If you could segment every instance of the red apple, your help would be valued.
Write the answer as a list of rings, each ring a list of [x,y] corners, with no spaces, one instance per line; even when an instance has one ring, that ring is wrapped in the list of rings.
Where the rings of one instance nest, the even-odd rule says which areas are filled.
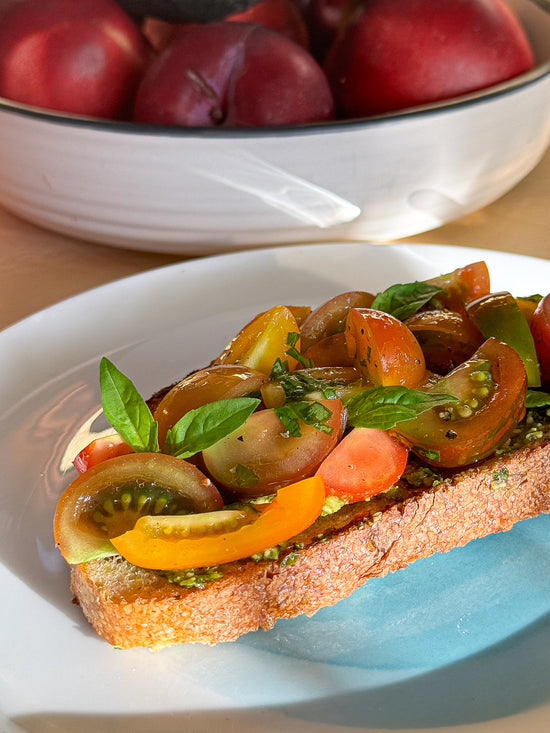
[[[369,0],[359,6],[330,49],[325,66],[333,91],[339,114],[345,117],[360,117],[392,111],[450,98],[485,88],[518,75],[532,68],[534,61],[529,42],[516,16],[502,0]]]
[[[192,126],[255,126],[305,123],[330,119],[333,114],[333,103],[330,88],[323,70],[306,50],[283,35],[260,25],[234,22],[220,22],[193,27],[165,49],[147,71],[137,92],[134,114],[135,121],[156,124]]]
[[[114,0],[11,0],[0,5],[0,95],[19,102],[64,112],[107,118],[120,118],[129,114],[138,82],[150,59],[151,51],[138,27]]]
[[[226,17],[225,21],[256,23],[260,24],[282,33],[305,48],[309,48],[309,34],[307,26],[300,12],[291,0],[262,0],[241,12],[231,14]],[[155,18],[147,18],[142,26],[145,34],[156,49],[161,50],[195,24],[187,23],[171,23]]]

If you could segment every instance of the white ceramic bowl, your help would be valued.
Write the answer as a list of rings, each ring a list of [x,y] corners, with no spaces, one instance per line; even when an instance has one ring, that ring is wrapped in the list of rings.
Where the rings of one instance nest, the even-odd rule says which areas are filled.
[[[0,100],[0,202],[9,210],[44,227],[103,244],[179,254],[205,254],[260,245],[310,241],[349,240],[384,241],[424,232],[490,203],[510,189],[537,165],[550,141],[550,15],[530,0],[509,0],[528,32],[538,61],[536,69],[512,81],[460,99],[374,119],[291,128],[234,130],[157,128],[56,115]]]

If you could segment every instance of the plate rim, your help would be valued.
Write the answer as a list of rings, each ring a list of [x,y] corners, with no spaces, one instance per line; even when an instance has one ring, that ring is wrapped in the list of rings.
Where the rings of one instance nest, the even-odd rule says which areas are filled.
[[[367,245],[361,242],[302,244],[283,248],[271,247],[257,250],[225,253],[209,257],[200,258],[186,262],[181,262],[165,265],[117,279],[84,291],[53,304],[13,324],[0,332],[0,351],[7,340],[19,341],[21,337],[27,337],[25,331],[46,325],[72,306],[77,301],[82,304],[91,298],[101,297],[102,292],[115,289],[125,282],[130,288],[139,286],[141,281],[153,278],[163,280],[167,272],[174,274],[184,266],[191,270],[191,274],[197,270],[207,270],[214,264],[220,267],[229,260],[236,266],[251,257],[260,261],[272,254],[292,259],[294,253],[299,252],[304,255],[311,255],[322,250],[334,252],[334,246],[343,247],[350,251],[363,248],[398,252],[402,250],[424,254],[435,250],[452,252],[454,256],[468,256],[468,261],[486,258],[526,261],[534,265],[538,262],[544,262],[550,268],[550,261],[542,258],[499,251],[449,245],[414,243],[415,244],[400,243],[392,245]],[[478,729],[477,725],[471,728],[466,729],[473,732]]]

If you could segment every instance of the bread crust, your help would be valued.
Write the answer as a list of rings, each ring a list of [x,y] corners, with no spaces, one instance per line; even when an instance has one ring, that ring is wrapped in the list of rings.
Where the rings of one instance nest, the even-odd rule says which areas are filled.
[[[71,568],[71,588],[87,619],[101,636],[114,646],[123,648],[146,647],[157,649],[167,645],[188,642],[211,644],[233,640],[250,631],[272,628],[278,619],[305,614],[310,616],[323,607],[335,604],[373,577],[380,577],[404,567],[418,559],[464,545],[473,539],[510,529],[516,522],[550,511],[550,440],[544,440],[502,456],[491,458],[426,488],[419,488],[401,480],[399,498],[380,497],[345,508],[336,514],[324,518],[296,539],[300,547],[296,553],[283,555],[276,561],[255,561],[250,559],[224,566],[222,577],[208,582],[201,588],[184,589],[152,571],[136,568],[120,558],[94,560]]]

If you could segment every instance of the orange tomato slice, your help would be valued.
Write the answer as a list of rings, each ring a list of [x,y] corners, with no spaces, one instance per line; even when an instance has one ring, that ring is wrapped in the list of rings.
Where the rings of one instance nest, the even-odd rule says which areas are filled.
[[[210,534],[187,536],[177,532],[177,528],[166,531],[166,519],[163,527],[152,517],[141,517],[133,529],[113,539],[112,544],[125,559],[136,566],[154,569],[174,570],[214,566],[245,558],[275,546],[290,539],[311,525],[319,516],[325,500],[324,482],[320,476],[314,476],[279,489],[275,498],[253,522],[239,527],[233,531]]]

